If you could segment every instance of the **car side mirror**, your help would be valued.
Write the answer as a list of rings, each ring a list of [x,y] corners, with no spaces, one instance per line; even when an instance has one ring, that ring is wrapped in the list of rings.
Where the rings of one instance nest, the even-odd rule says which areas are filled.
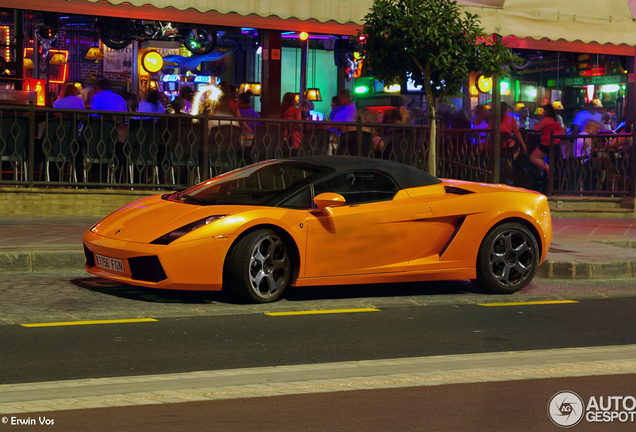
[[[314,202],[319,209],[325,214],[329,216],[333,214],[330,207],[335,207],[344,205],[346,202],[345,198],[341,195],[336,193],[326,192],[320,194],[314,198]]]

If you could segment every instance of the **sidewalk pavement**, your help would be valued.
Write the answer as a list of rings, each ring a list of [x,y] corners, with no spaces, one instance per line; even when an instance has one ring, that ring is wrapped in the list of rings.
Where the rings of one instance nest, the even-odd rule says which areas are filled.
[[[636,218],[553,218],[554,238],[546,261],[538,270],[537,277],[547,279],[572,279],[579,280],[636,278]],[[84,260],[81,239],[83,234],[99,218],[0,218],[0,273],[21,273],[83,270]]]

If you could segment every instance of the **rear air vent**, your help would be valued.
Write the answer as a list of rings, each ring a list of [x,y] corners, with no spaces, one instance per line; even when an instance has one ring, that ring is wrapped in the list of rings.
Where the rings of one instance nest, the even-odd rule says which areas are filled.
[[[465,195],[474,193],[475,192],[471,191],[453,186],[444,186],[446,193],[460,195]]]

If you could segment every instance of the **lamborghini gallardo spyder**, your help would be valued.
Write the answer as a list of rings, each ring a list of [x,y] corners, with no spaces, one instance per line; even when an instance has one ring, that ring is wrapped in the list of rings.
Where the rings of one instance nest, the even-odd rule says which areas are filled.
[[[419,169],[389,161],[345,156],[314,156],[265,161],[218,176],[182,191],[146,197],[119,209],[90,228],[83,237],[87,271],[96,276],[124,283],[151,288],[194,290],[220,290],[224,288],[249,301],[264,303],[277,300],[288,286],[307,286],[468,279],[485,290],[496,293],[513,293],[527,285],[547,255],[552,238],[551,216],[546,197],[539,193],[508,186],[439,179]]]

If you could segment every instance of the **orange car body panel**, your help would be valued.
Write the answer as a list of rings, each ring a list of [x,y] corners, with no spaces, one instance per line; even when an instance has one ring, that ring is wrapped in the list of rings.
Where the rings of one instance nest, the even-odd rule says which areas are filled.
[[[138,200],[111,214],[85,233],[83,240],[89,254],[95,254],[123,260],[123,273],[86,265],[86,271],[99,277],[140,286],[165,289],[220,290],[223,285],[223,266],[230,248],[243,232],[259,227],[268,227],[284,231],[293,239],[301,259],[296,286],[462,279],[474,278],[478,251],[482,240],[492,227],[503,221],[517,220],[533,227],[541,250],[540,263],[545,260],[552,237],[551,217],[546,197],[537,193],[505,186],[446,180],[441,184],[400,190],[392,200],[365,204],[330,207],[331,215],[319,209],[301,210],[273,207],[234,205],[201,206],[163,200],[157,195]],[[134,279],[127,259],[142,256],[157,256],[165,272],[166,279],[155,283]],[[179,238],[168,245],[150,244],[155,239],[187,224],[207,217],[224,216]],[[446,193],[446,185],[473,192],[465,195]]]

